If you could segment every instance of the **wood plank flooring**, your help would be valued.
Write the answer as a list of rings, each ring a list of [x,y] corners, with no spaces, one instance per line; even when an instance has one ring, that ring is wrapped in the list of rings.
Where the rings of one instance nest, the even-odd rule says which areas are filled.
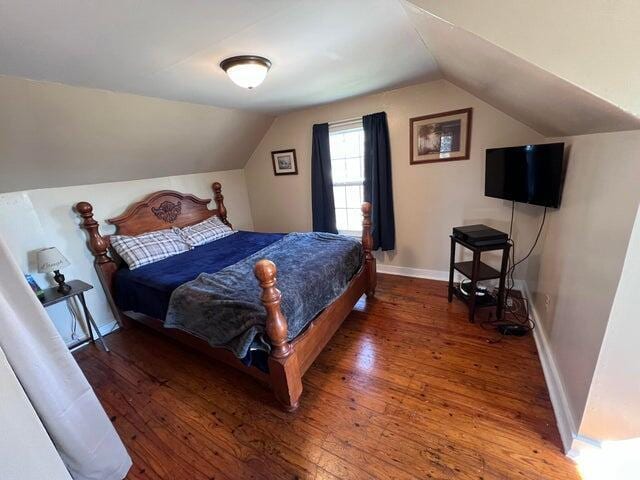
[[[269,391],[252,379],[216,363],[142,327],[109,335],[110,355],[91,345],[74,354],[135,461],[128,479],[418,479],[579,479],[575,466],[564,455],[532,336],[489,343],[497,335],[467,321],[466,307],[459,302],[447,304],[445,283],[380,274],[376,298],[366,302],[364,297],[305,376],[300,409],[291,415],[279,410]]]

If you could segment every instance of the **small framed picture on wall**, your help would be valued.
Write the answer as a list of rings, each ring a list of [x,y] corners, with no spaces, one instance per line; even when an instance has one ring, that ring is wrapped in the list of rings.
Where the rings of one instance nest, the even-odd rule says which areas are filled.
[[[410,164],[428,163],[468,159],[470,155],[472,108],[445,112],[417,117],[410,119]]]
[[[297,175],[298,173],[295,149],[287,149],[289,150],[271,151],[274,172],[274,175]]]

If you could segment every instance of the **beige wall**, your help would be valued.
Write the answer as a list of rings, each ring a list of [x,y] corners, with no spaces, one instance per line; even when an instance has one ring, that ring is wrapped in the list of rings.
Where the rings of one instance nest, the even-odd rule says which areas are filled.
[[[638,317],[640,282],[640,208],[638,210],[623,269],[594,374],[579,432],[585,437],[603,440],[623,440],[635,438],[640,439],[640,362],[637,358],[640,341],[640,324]]]
[[[113,227],[104,223],[105,219],[118,215],[131,203],[154,191],[168,189],[191,193],[202,198],[212,198],[211,184],[215,181],[221,182],[230,221],[237,229],[252,229],[253,225],[243,170],[226,171],[121,182],[22,191],[0,194],[0,235],[7,243],[24,273],[32,273],[42,288],[53,283],[51,276],[35,273],[35,250],[49,246],[57,246],[72,264],[63,271],[67,279],[81,279],[92,284],[97,288],[87,293],[87,302],[96,322],[108,332],[114,325],[114,319],[108,307],[93,266],[93,258],[86,246],[86,234],[78,228],[79,220],[71,207],[79,201],[88,201],[93,204],[95,219],[101,223],[101,233],[113,233]],[[59,304],[49,308],[48,312],[67,344],[71,341],[71,318],[64,305]]]
[[[561,139],[569,145],[568,166],[561,208],[550,212],[542,246],[529,264],[527,278],[541,325],[544,330],[564,388],[575,427],[579,426],[620,276],[628,243],[640,197],[640,163],[637,156],[640,151],[640,131],[572,137]],[[545,300],[547,294],[550,300],[547,308]]]
[[[448,237],[453,226],[475,223],[486,223],[504,230],[509,228],[510,203],[484,196],[484,148],[544,141],[539,134],[448,82],[441,80],[291,113],[277,118],[245,167],[254,222],[257,230],[274,231],[306,231],[312,228],[310,181],[311,133],[313,123],[330,122],[380,111],[387,111],[390,133],[397,243],[395,252],[378,256],[382,264],[430,271],[437,276],[448,269],[449,246]],[[470,160],[409,166],[409,121],[411,117],[451,110],[473,106],[473,124]],[[299,176],[273,176],[270,151],[294,147],[297,153]],[[531,239],[541,209],[518,205],[516,223],[518,230],[515,238]]]
[[[0,192],[140,179],[242,168],[271,123],[272,116],[235,110],[44,82],[38,82],[21,78],[0,76]]]

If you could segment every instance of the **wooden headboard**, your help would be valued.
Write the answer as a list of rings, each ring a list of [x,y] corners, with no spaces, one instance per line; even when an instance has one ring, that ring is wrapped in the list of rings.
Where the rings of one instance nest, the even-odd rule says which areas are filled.
[[[143,233],[175,227],[180,228],[200,222],[216,214],[226,225],[231,226],[227,219],[227,211],[225,206],[220,183],[216,182],[212,184],[216,209],[211,210],[207,207],[211,199],[202,199],[192,195],[169,190],[160,191],[150,194],[142,200],[131,204],[123,214],[106,221],[116,226],[116,234],[125,235],[138,235]],[[88,232],[88,247],[94,257],[94,264],[112,310],[117,320],[122,319],[113,299],[113,281],[115,273],[118,269],[118,264],[110,254],[109,249],[110,244],[109,235],[101,235],[99,231],[99,223],[93,218],[93,206],[88,202],[80,202],[75,205],[75,211],[81,216],[83,220],[80,226]]]
[[[211,199],[201,199],[190,194],[185,194],[168,190],[159,191],[151,194],[141,201],[133,203],[123,214],[107,220],[107,223],[116,225],[116,234],[125,235],[137,235],[148,232],[174,227],[180,228],[195,224],[215,215],[219,216],[224,223],[231,226],[227,220],[220,183],[213,183],[214,196],[217,208],[211,211],[208,207]]]

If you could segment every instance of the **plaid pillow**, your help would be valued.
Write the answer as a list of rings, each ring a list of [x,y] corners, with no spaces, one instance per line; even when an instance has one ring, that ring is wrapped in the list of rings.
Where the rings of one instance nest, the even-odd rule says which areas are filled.
[[[217,216],[213,216],[208,219],[194,225],[185,227],[180,230],[183,239],[192,246],[200,246],[225,237],[235,233],[230,227],[224,224]]]
[[[112,235],[110,238],[111,245],[117,253],[127,264],[131,270],[193,249],[181,236],[169,229],[134,236]]]

